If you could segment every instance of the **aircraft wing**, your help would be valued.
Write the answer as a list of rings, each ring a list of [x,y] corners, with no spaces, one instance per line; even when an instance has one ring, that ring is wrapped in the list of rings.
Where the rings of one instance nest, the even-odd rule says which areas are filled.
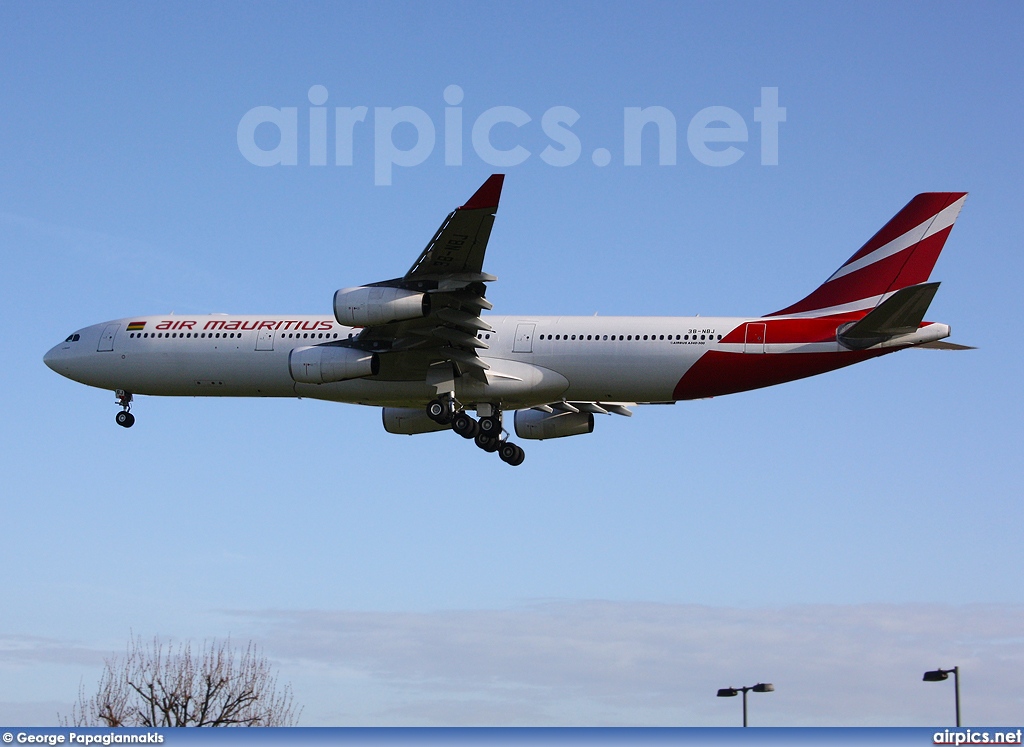
[[[448,215],[413,265],[403,277],[369,285],[370,293],[386,293],[385,289],[396,289],[407,294],[424,294],[423,315],[416,318],[365,325],[352,344],[363,349],[384,353],[379,379],[403,380],[438,377],[437,368],[443,369],[445,378],[467,374],[482,378],[488,366],[477,354],[489,346],[481,337],[492,330],[480,317],[481,311],[493,308],[485,298],[486,284],[498,278],[483,272],[484,257],[500,196],[504,174],[494,174],[487,179],[468,202]],[[432,367],[435,374],[427,374]]]
[[[495,174],[488,178],[466,204],[451,212],[403,279],[404,281],[421,280],[485,282],[497,279],[482,272],[484,257],[499,200],[504,178],[504,174]]]

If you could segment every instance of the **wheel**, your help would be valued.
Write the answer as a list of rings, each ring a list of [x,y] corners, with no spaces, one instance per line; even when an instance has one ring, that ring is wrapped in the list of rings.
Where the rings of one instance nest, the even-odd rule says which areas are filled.
[[[477,446],[487,452],[492,453],[498,450],[500,443],[498,439],[492,437],[481,431],[474,439]]]
[[[446,400],[435,399],[430,402],[426,409],[428,416],[434,421],[440,424],[447,424],[451,422],[453,415],[451,411],[450,403]]]
[[[525,459],[525,453],[523,449],[515,444],[507,441],[499,448],[499,456],[503,461],[512,466],[519,466]]]
[[[479,432],[479,426],[476,420],[464,412],[456,414],[452,422],[452,429],[459,435],[465,438],[470,439],[474,438]]]
[[[436,399],[429,402],[426,409],[428,416],[434,421],[440,423],[447,410],[445,403]]]
[[[115,419],[118,425],[129,429],[135,422],[135,417],[129,412],[123,411],[116,414]]]
[[[521,449],[515,444],[509,441],[505,441],[499,448],[499,456],[502,461],[508,464],[512,465],[521,453]]]
[[[501,430],[501,422],[499,418],[495,416],[487,416],[480,419],[479,423],[481,432],[492,437],[497,437]]]

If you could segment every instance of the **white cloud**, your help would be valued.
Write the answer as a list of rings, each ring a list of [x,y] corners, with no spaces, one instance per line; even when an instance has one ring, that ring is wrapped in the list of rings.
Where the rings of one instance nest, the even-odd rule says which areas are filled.
[[[953,683],[923,683],[924,670],[960,665],[964,725],[1014,725],[1024,711],[1024,606],[875,605],[726,608],[634,602],[540,602],[512,609],[422,612],[272,611],[230,613],[236,642],[252,637],[279,666],[280,682],[291,682],[306,725],[735,725],[740,721],[740,700],[715,698],[717,688],[773,682],[775,693],[748,695],[752,725],[951,725],[953,717]],[[103,657],[115,653],[97,646],[26,635],[0,636],[0,666],[24,681],[33,672],[52,683],[62,678],[67,684],[59,688],[25,690],[26,701],[16,702],[8,692],[0,706],[0,722],[51,724],[58,709],[48,698],[75,697],[75,683],[90,684],[99,677]]]
[[[748,695],[752,722],[764,725],[929,725],[950,723],[953,711],[953,683],[923,683],[920,676],[927,668],[961,666],[964,723],[1014,723],[1022,712],[1024,685],[1017,676],[1024,662],[1024,608],[1013,606],[864,605],[742,609],[663,604],[596,602],[547,602],[514,609],[405,613],[322,611],[244,613],[270,654],[282,661],[282,679],[292,679],[307,724],[546,724],[732,725],[740,718],[740,700],[715,699],[717,688],[773,681],[776,693]]]
[[[73,665],[101,665],[106,652],[101,652],[77,642],[70,642],[57,639],[30,635],[0,635],[0,667],[46,664]]]

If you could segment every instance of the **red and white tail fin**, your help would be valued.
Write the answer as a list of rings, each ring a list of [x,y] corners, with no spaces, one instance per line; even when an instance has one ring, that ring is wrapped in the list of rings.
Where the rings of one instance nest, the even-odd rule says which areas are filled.
[[[799,302],[767,316],[788,316],[815,317],[863,312],[873,308],[900,289],[926,282],[966,198],[966,192],[922,193],[915,197],[859,250],[816,290]]]

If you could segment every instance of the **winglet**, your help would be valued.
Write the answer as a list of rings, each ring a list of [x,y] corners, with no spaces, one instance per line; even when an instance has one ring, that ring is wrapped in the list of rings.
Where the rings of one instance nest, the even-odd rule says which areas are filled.
[[[503,184],[504,174],[492,174],[474,194],[467,203],[459,208],[461,210],[470,210],[492,208],[497,208]]]

